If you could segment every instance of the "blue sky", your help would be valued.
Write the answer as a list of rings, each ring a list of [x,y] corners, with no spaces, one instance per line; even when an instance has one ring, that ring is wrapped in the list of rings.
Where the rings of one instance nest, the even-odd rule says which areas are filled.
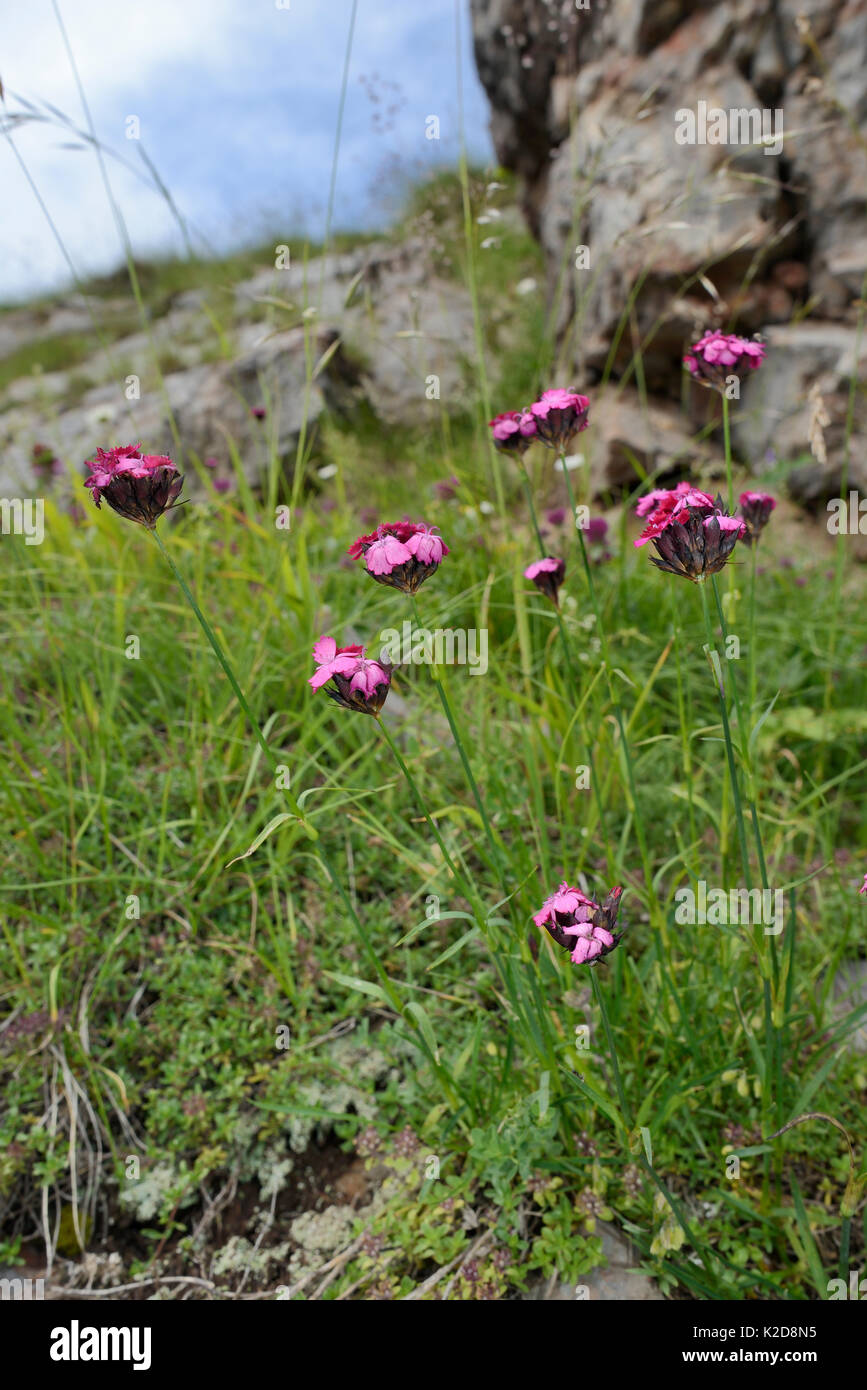
[[[217,250],[277,233],[322,235],[352,0],[57,0],[99,138],[138,168],[141,162],[136,141],[126,138],[127,117],[138,116],[144,147],[186,218]],[[457,29],[461,40],[466,141],[471,158],[492,161],[487,106],[473,64],[467,0],[358,0],[338,172],[334,226],[375,227],[389,221],[402,180],[456,157],[458,145]],[[120,242],[93,151],[62,148],[72,138],[55,124],[36,123],[14,131],[15,146],[49,210],[79,274],[111,269],[121,258]],[[21,109],[19,98],[52,105],[83,127],[82,106],[51,0],[30,0],[3,15],[0,67],[8,112]],[[0,139],[0,181],[5,211],[0,223],[0,301],[67,284],[69,275],[61,252],[8,141]],[[161,197],[121,164],[110,158],[106,167],[138,255],[180,249],[179,233]],[[440,117],[440,141],[425,139],[425,121],[430,114]]]

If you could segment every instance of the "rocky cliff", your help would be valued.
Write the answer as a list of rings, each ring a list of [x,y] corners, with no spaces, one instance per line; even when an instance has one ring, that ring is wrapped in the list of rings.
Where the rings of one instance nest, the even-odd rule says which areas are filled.
[[[853,375],[856,383],[848,478],[867,492],[866,334],[860,332],[867,262],[867,5],[862,0],[728,0],[710,5],[684,0],[535,0],[471,0],[477,66],[492,105],[492,132],[499,159],[523,180],[523,210],[547,257],[550,294],[566,371],[586,387],[609,376],[618,385],[614,407],[604,392],[598,419],[609,478],[620,456],[636,449],[650,467],[664,462],[647,442],[647,413],[637,388],[648,388],[667,452],[686,445],[683,404],[693,433],[716,404],[685,382],[680,363],[684,345],[696,333],[717,326],[764,334],[769,344],[768,367],[745,384],[734,441],[744,461],[758,471],[768,453],[805,461],[791,476],[792,491],[807,500],[833,494],[840,486]],[[809,458],[813,387],[819,390],[829,418],[826,464]]]

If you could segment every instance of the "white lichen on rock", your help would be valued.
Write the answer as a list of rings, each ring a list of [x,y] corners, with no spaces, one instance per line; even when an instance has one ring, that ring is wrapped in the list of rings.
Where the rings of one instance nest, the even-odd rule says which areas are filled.
[[[289,1230],[293,1241],[305,1251],[331,1254],[349,1241],[356,1214],[351,1207],[332,1205],[319,1212],[306,1212],[292,1221]]]
[[[254,1279],[267,1277],[271,1262],[285,1262],[289,1246],[287,1242],[274,1246],[256,1249],[252,1243],[242,1236],[234,1236],[214,1254],[211,1267],[211,1273],[214,1278],[230,1274],[247,1274]]]
[[[165,1161],[156,1165],[137,1180],[121,1185],[119,1199],[122,1205],[133,1212],[138,1221],[151,1221],[159,1212],[167,1195],[178,1185],[180,1176],[178,1169],[171,1162]]]

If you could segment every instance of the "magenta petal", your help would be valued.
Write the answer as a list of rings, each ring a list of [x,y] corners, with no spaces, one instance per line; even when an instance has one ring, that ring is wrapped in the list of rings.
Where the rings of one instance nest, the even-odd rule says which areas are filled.
[[[337,650],[336,640],[332,637],[328,636],[323,636],[315,643],[312,654],[314,661],[319,665],[327,663],[333,660]]]
[[[399,541],[395,537],[385,536],[373,543],[368,549],[365,555],[366,568],[373,574],[379,575],[388,574],[396,567],[406,563],[412,559],[412,554],[405,544]]]
[[[436,537],[430,536],[423,537],[411,537],[408,547],[421,564],[439,564],[443,556],[442,542]]]

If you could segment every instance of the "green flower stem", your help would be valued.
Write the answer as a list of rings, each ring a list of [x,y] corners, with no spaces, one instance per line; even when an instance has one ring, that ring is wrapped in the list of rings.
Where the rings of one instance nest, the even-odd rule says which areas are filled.
[[[480,897],[466,878],[458,871],[434,821],[428,810],[423,797],[401,753],[383,720],[378,717],[377,722],[387,744],[435,838],[455,882],[460,890],[472,905],[477,924],[488,943],[492,958],[505,990],[517,1015],[522,1021],[528,1041],[535,1047],[534,1030],[527,1017],[527,1011],[516,991],[512,977],[494,946],[487,920],[487,911]],[[546,1014],[537,1019],[543,1028],[545,1049],[552,1076],[558,1075],[556,1054],[549,1021]]]
[[[740,737],[740,749],[742,761],[747,780],[747,801],[751,804],[753,800],[752,778],[752,765],[749,751],[748,726],[744,719],[737,682],[732,671],[731,683],[734,706]],[[724,611],[715,575],[711,575],[710,580],[723,643],[727,643],[729,633]],[[759,845],[760,857],[762,851]]]
[[[276,778],[278,771],[277,761],[243,693],[232,668],[211,626],[202,611],[155,527],[152,533],[160,549],[206,637],[255,735]],[[305,819],[294,797],[287,791],[287,799],[310,837],[318,840],[318,832]]]
[[[848,1282],[849,1272],[849,1256],[851,1232],[851,1217],[843,1216],[841,1224],[841,1231],[840,1248],[838,1269],[839,1277]]]
[[[729,723],[726,697],[722,675],[717,678],[715,667],[711,661],[716,686],[723,726],[730,781],[735,809],[745,886],[749,892],[752,886],[742,802]],[[765,1056],[761,1103],[763,1132],[767,1132],[771,1113],[774,1108],[774,1059],[779,1047],[768,970],[762,966],[765,1025]],[[716,652],[706,591],[707,583],[706,579],[699,582],[708,646],[708,660]],[[751,799],[749,803],[754,836],[758,850],[763,887],[767,889],[767,875],[755,802]],[[767,1207],[770,1191],[771,1154],[764,1154],[763,1205]],[[710,576],[724,642],[727,637],[726,625],[715,577]],[[733,672],[731,681],[743,746],[746,732],[743,722],[735,677]],[[776,985],[778,971],[775,942],[770,938],[770,956]],[[762,933],[756,929],[756,948],[760,958]],[[777,1109],[782,1099],[778,1094]]]
[[[415,800],[429,826],[453,879],[467,899],[473,906],[479,927],[487,935],[487,912],[478,894],[468,882],[465,876],[458,870],[420,791],[395,741],[381,717],[377,717],[377,723],[390,750],[409,786]]]
[[[520,458],[520,467],[522,483],[539,549],[541,558],[545,558],[546,550],[539,526],[529,478],[524,460]]]
[[[755,645],[755,615],[757,552],[757,542],[753,541],[750,547],[751,555],[751,563],[748,636],[749,646],[749,709],[752,713],[755,709],[757,690],[757,669]]]
[[[687,790],[690,846],[694,846],[697,841],[697,830],[694,800],[694,779],[692,761],[692,752],[689,735],[690,722],[687,713],[681,654],[680,626],[677,603],[674,588],[669,588],[674,629],[678,714],[681,728],[682,752]]]
[[[611,1063],[613,1076],[623,1118],[628,1132],[634,1129],[634,1117],[626,1096],[618,1061],[616,1049],[604,999],[598,978],[596,966],[589,966],[595,999],[600,1011]]]
[[[782,1043],[782,1021],[778,1021],[778,999],[780,983],[779,960],[776,938],[763,933],[767,942],[765,967],[763,971],[763,997],[765,1021],[765,1078],[762,1095],[762,1125],[764,1133],[769,1129],[771,1109],[776,1109],[776,1126],[783,1124]],[[767,869],[759,821],[755,790],[755,782],[748,742],[748,726],[744,721],[735,674],[732,670],[731,680],[741,740],[741,749],[747,777],[747,797],[763,889],[769,889]],[[752,545],[750,620],[750,685],[753,690],[755,676],[755,586],[756,546]],[[723,642],[727,641],[728,633],[723,607],[714,575],[712,583]],[[763,1201],[768,1205],[772,1157],[766,1154],[764,1158]],[[773,1161],[778,1190],[781,1182],[781,1155],[776,1154]],[[768,957],[773,981],[773,995],[767,968]],[[773,1089],[771,1085],[772,1075],[775,1079]],[[755,700],[752,695],[750,709]]]
[[[610,698],[614,709],[627,770],[631,807],[642,863],[648,898],[648,909],[652,925],[661,931],[663,942],[666,938],[665,923],[652,890],[652,867],[644,829],[638,810],[636,780],[621,706],[613,680],[608,642],[582,529],[576,525],[576,508],[574,495],[564,453],[560,455],[573,524],[576,531],[590,598],[596,621]]]
[[[634,1115],[627,1099],[619,1066],[613,1034],[610,1024],[602,990],[598,978],[598,967],[591,965],[590,970],[593,992],[601,1017],[623,1122],[630,1139],[635,1129]],[[711,1274],[705,1261],[702,1247],[693,1234],[677,1203],[647,1157],[644,1148],[643,1139],[640,1135],[641,1146],[638,1152],[639,1162],[667,1202],[691,1246],[697,1253],[706,1272]]]
[[[707,655],[714,679],[722,720],[729,774],[735,810],[740,851],[745,884],[748,890],[751,889],[751,875],[742,803],[729,722],[726,698],[721,673],[718,677],[712,658],[717,656],[706,591],[706,580],[700,580],[697,586],[700,590],[707,643]]]
[[[728,496],[727,501],[727,509],[729,513],[733,513],[734,497],[730,427],[730,412],[728,395],[721,392],[725,460]]]
[[[202,611],[155,527],[152,533],[178,584],[208,641],[256,737],[277,780],[278,766],[277,761],[242,691],[232,668],[211,626]],[[369,958],[374,967],[393,1006],[399,1014],[403,1015],[403,1005],[369,938],[343,885],[323,847],[318,843],[313,852],[341,899]],[[319,842],[318,830],[305,819],[297,802],[287,787],[283,789],[289,804],[311,840]]]
[[[607,870],[610,877],[614,866],[614,857],[608,833],[608,828],[595,766],[592,747],[588,739],[587,746],[588,764],[602,841],[605,849]],[[539,549],[540,558],[545,558],[547,552],[538,523],[532,492],[524,463],[521,459],[521,473],[522,483]],[[574,689],[578,689],[578,678],[576,668],[573,662],[570,642],[559,605],[555,604],[554,609],[559,629],[570,680]]]
[[[457,725],[445,687],[442,675],[438,672],[434,677],[434,683],[466,776],[467,781],[481,819],[487,841],[496,869],[501,888],[505,896],[509,897],[510,891],[503,861],[503,846],[495,840],[492,828]],[[412,606],[417,626],[424,629],[420,614],[416,596],[412,595]]]
[[[732,670],[731,679],[735,707],[741,738],[741,753],[747,778],[747,799],[757,853],[761,880],[763,889],[769,888],[767,868],[759,822],[755,789],[755,780],[749,748],[748,726],[744,719],[736,677]],[[713,575],[711,580],[722,637],[725,643],[728,638],[728,631],[723,608],[715,578]],[[770,945],[775,987],[779,985],[779,967],[775,937],[770,937]]]
[[[528,505],[541,559],[546,558],[547,552],[538,523],[530,485],[525,469],[522,463],[521,474],[523,488]],[[570,644],[561,612],[558,605],[554,605],[555,614],[559,628],[570,679],[576,688],[578,683],[577,672],[573,662]]]

